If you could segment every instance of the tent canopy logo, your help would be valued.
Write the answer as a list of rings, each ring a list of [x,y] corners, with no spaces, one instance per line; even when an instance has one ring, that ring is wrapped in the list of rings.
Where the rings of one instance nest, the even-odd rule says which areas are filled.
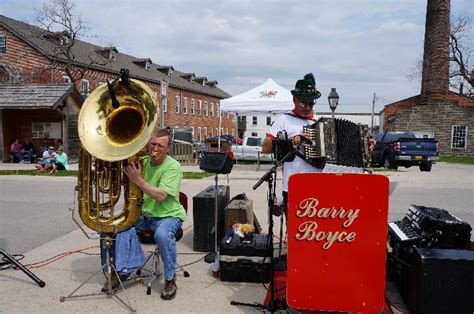
[[[259,97],[262,98],[275,98],[278,92],[277,90],[263,90],[265,91],[260,91]]]

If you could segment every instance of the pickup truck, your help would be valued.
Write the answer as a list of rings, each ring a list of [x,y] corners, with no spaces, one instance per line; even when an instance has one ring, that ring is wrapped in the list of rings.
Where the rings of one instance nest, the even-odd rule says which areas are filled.
[[[263,138],[259,137],[248,137],[244,139],[242,145],[234,144],[231,149],[234,153],[234,159],[237,161],[263,161],[270,162],[274,159],[272,154],[262,154],[262,148]]]
[[[420,170],[428,172],[431,171],[432,165],[435,161],[439,160],[439,151],[437,139],[432,138],[418,138],[411,132],[386,132],[378,135],[375,139],[375,145],[371,155],[373,165],[383,165],[385,169],[393,169],[397,170],[399,165],[408,168],[414,165],[418,165]]]

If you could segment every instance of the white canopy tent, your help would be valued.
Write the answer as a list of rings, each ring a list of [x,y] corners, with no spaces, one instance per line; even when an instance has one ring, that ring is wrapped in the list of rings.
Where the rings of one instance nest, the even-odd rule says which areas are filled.
[[[276,114],[288,111],[293,108],[292,94],[289,90],[279,85],[269,78],[266,82],[254,88],[236,96],[220,101],[220,110],[228,112],[244,113],[247,115],[261,115]]]
[[[219,136],[219,148],[220,146],[220,141],[222,117],[221,111],[230,112],[234,112],[239,114],[254,115],[261,115],[278,114],[289,111],[294,108],[293,97],[290,91],[275,82],[270,78],[265,82],[254,88],[243,93],[227,99],[222,100],[220,103]]]

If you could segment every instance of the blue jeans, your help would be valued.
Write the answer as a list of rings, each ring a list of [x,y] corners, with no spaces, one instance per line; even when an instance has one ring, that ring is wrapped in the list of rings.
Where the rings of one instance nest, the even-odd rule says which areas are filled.
[[[167,280],[172,280],[175,274],[177,253],[176,246],[176,240],[175,236],[177,231],[181,228],[182,224],[181,220],[175,217],[159,218],[141,216],[135,227],[138,232],[147,229],[151,229],[154,233],[154,239],[156,244],[159,245],[161,258],[164,266],[164,278]]]

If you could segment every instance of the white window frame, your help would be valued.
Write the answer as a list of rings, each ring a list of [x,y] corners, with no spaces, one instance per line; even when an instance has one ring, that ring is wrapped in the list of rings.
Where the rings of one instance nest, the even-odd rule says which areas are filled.
[[[176,114],[179,114],[180,112],[181,103],[180,102],[180,96],[175,96],[176,104]]]
[[[206,127],[204,127],[204,139],[207,139],[208,137],[208,128]]]
[[[467,140],[468,130],[468,126],[466,125],[453,125],[452,127],[451,144],[451,148],[454,149],[466,149],[468,144]],[[460,138],[461,140],[460,135],[455,134],[455,129],[457,128],[464,128],[464,146],[462,147],[456,146],[454,145],[455,141],[455,136],[459,138],[456,142],[460,140]]]
[[[198,127],[197,140],[198,142],[202,142],[202,135],[201,131],[202,131],[201,127]]]
[[[202,100],[198,100],[198,115],[200,115],[201,117],[202,113]]]
[[[254,126],[258,125],[258,120],[257,116],[253,116],[252,119],[252,125]]]
[[[183,97],[183,114],[187,114],[188,112],[188,99],[187,97]]]
[[[210,116],[212,116],[213,118],[214,114],[214,105],[211,101],[210,106]]]
[[[69,76],[67,75],[62,75],[62,82],[65,83],[71,83],[71,80]]]
[[[90,84],[89,80],[85,79],[81,79],[81,83],[80,81],[81,87],[81,94],[85,96],[87,96],[89,93],[90,88]]]
[[[7,49],[7,40],[6,35],[0,35],[0,53],[6,53]]]
[[[214,130],[211,126],[210,128],[210,137],[213,137],[214,135]]]
[[[207,100],[206,102],[205,100],[204,105],[205,116],[208,116],[209,114],[209,108]]]
[[[193,99],[195,98],[191,99],[191,114],[194,115],[195,115],[195,99]]]

